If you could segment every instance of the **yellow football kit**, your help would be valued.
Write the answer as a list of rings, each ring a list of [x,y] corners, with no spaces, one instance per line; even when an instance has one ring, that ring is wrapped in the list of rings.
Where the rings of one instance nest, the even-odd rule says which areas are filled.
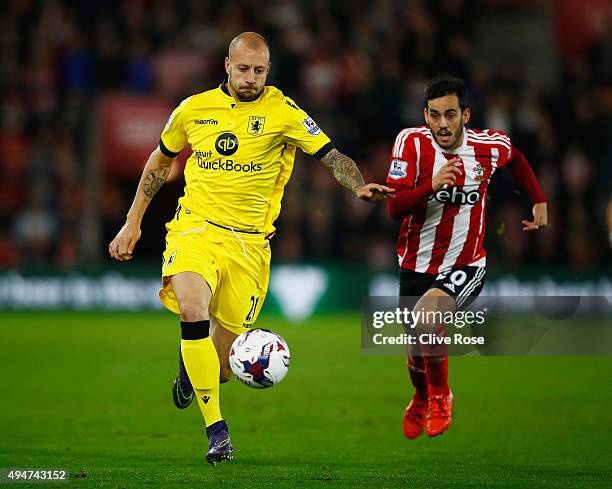
[[[291,175],[297,147],[319,159],[333,148],[331,141],[305,112],[275,87],[266,86],[258,99],[250,102],[238,102],[222,86],[187,98],[173,112],[161,135],[160,150],[169,157],[175,156],[189,143],[193,152],[186,164],[185,175],[186,185],[173,220],[167,223],[166,249],[163,256],[161,301],[166,307],[176,313],[180,312],[171,286],[170,277],[179,272],[190,271],[199,273],[207,282],[214,293],[209,312],[225,327],[238,335],[255,322],[264,301],[268,286],[270,255],[269,239],[274,233],[274,222],[279,215],[284,188]]]

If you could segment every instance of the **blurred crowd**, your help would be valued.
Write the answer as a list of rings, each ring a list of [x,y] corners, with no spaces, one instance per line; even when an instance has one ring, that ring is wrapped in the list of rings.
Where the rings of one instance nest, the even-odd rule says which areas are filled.
[[[427,78],[444,72],[465,78],[470,92],[473,117],[471,127],[505,129],[532,164],[549,200],[552,228],[530,236],[521,231],[520,220],[529,216],[530,203],[508,175],[501,175],[492,186],[488,210],[487,248],[492,261],[510,267],[538,264],[584,271],[610,264],[609,221],[612,217],[609,201],[612,166],[612,24],[608,17],[578,54],[549,53],[555,83],[529,81],[515,63],[494,70],[479,50],[479,35],[486,29],[485,17],[529,12],[529,2],[499,2],[450,0],[296,1],[292,0],[216,2],[211,0],[73,1],[10,0],[0,6],[0,142],[0,267],[49,265],[65,269],[105,259],[108,241],[122,224],[137,182],[107,177],[99,171],[98,192],[90,195],[95,147],[92,142],[92,111],[98,96],[113,92],[159,95],[173,105],[189,95],[217,86],[224,79],[223,62],[229,41],[240,31],[253,30],[264,34],[271,43],[272,71],[269,81],[297,101],[332,138],[338,148],[356,160],[368,182],[385,180],[392,142],[401,127],[422,124],[423,88]],[[276,261],[328,260],[366,263],[376,269],[393,269],[395,262],[394,242],[399,225],[387,217],[384,205],[369,206],[338,187],[329,173],[311,157],[300,155],[286,193],[272,252]],[[179,179],[160,191],[143,225],[143,236],[136,257],[158,261],[163,245],[163,220],[170,218],[182,185]]]

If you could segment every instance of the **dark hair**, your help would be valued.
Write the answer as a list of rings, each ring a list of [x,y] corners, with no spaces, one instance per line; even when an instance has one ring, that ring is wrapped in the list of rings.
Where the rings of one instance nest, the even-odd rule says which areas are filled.
[[[460,109],[463,110],[468,107],[467,98],[467,94],[464,82],[458,78],[450,76],[438,76],[428,81],[425,88],[425,97],[424,104],[426,109],[428,106],[428,101],[434,99],[443,97],[447,95],[456,95],[458,98]]]

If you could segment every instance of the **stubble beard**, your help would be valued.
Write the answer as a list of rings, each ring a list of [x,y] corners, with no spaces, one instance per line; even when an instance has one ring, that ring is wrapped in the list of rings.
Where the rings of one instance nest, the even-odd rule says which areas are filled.
[[[464,124],[462,123],[452,135],[451,142],[447,144],[443,144],[438,140],[438,136],[431,126],[429,127],[432,134],[436,142],[441,148],[449,150],[455,149],[458,147],[457,142],[464,130]]]
[[[263,86],[259,91],[253,92],[253,93],[249,95],[245,95],[241,94],[237,87],[235,87],[231,80],[231,78],[228,78],[228,84],[231,85],[231,86],[233,90],[236,95],[237,100],[241,102],[250,102],[256,100],[260,95],[263,90]]]

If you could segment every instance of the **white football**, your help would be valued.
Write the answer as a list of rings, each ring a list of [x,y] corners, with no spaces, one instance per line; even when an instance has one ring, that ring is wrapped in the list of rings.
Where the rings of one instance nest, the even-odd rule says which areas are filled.
[[[278,335],[270,330],[262,329],[253,329],[238,336],[233,343],[230,351],[229,362],[232,370],[239,381],[251,387],[260,389],[267,388],[279,383],[286,376],[290,362],[290,352],[287,343]]]

